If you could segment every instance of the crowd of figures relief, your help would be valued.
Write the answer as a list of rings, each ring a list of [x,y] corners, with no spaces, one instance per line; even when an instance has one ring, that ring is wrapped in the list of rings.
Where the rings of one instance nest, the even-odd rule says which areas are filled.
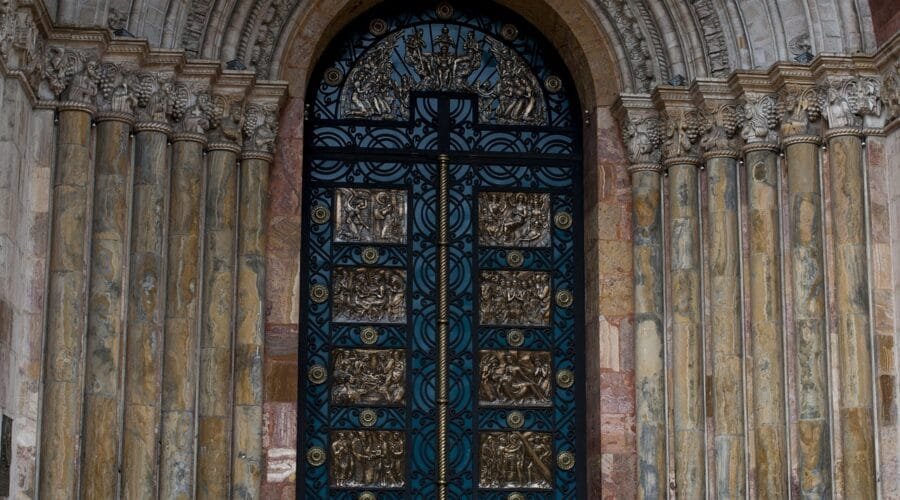
[[[337,322],[358,323],[362,322],[377,323],[404,323],[406,319],[406,270],[393,268],[335,267],[333,275],[333,320]]]
[[[487,432],[481,434],[480,453],[480,475],[479,484],[481,488],[538,488],[547,489],[551,488],[552,468],[552,434],[532,432]]]
[[[398,405],[404,402],[406,369],[405,351],[400,349],[334,349],[333,354],[332,395],[332,403],[338,405]]]
[[[401,190],[337,188],[335,192],[335,204],[337,208],[335,241],[345,243],[374,243],[401,244],[406,242],[406,192]]]
[[[509,46],[487,35],[478,41],[473,30],[463,36],[458,26],[443,26],[438,34],[431,32],[427,37],[422,28],[411,28],[389,34],[360,57],[347,76],[341,94],[341,116],[345,118],[389,119],[409,119],[410,91],[443,91],[471,93],[478,97],[479,120],[487,123],[529,125],[545,125],[547,121],[546,105],[541,84],[520,56]],[[395,65],[400,43],[405,45],[402,61],[405,65],[402,75]],[[483,47],[485,40],[489,46],[492,61],[485,61]],[[460,39],[462,44],[462,52],[456,50]]]
[[[504,350],[481,350],[480,355],[479,403],[484,406],[551,406],[551,353],[546,351]]]
[[[331,433],[331,475],[332,487],[370,487],[387,488],[402,487],[404,483],[405,436],[404,432],[392,431],[339,430]]]
[[[481,324],[488,325],[548,326],[550,322],[550,274],[546,272],[524,271],[482,271],[480,277],[480,312]]]
[[[482,246],[550,247],[550,195],[546,193],[500,192],[484,192],[479,194],[478,212],[479,222],[479,241]]]

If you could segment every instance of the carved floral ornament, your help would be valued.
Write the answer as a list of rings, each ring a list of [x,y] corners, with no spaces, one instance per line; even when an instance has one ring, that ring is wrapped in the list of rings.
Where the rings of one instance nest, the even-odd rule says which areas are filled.
[[[665,128],[663,146],[665,159],[688,158],[694,158],[699,157],[699,150],[698,141],[708,127],[707,121],[701,112],[694,110],[678,110],[678,111],[666,114],[664,118]]]
[[[622,131],[626,144],[629,161],[633,164],[659,164],[661,157],[662,138],[660,130],[660,122],[658,118],[642,116],[643,117],[630,117],[622,124]]]

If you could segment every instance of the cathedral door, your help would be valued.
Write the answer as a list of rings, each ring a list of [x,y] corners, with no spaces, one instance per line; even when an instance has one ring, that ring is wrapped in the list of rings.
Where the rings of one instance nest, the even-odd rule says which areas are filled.
[[[383,5],[349,26],[327,50],[311,82],[305,124],[301,298],[298,493],[300,498],[395,499],[403,498],[570,499],[583,497],[583,408],[581,139],[579,109],[570,77],[547,43],[522,18],[484,2],[477,4]]]

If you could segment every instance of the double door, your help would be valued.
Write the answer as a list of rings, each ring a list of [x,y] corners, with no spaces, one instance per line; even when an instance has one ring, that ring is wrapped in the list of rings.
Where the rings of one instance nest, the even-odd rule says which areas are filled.
[[[474,102],[449,96],[424,96],[416,101],[423,115],[430,109],[435,131],[432,152],[354,154],[337,150],[317,154],[305,165],[301,329],[298,490],[305,498],[384,499],[404,498],[569,499],[578,497],[582,449],[582,308],[580,169],[574,160],[550,155],[500,155],[468,151],[465,142],[452,140]]]

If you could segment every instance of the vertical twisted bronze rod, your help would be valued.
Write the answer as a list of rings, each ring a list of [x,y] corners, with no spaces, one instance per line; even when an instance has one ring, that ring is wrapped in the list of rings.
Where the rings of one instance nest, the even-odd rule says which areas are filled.
[[[448,315],[449,303],[449,158],[445,153],[438,156],[439,164],[439,205],[438,209],[439,223],[438,260],[439,267],[438,274],[438,395],[437,401],[438,409],[438,449],[437,464],[438,486],[438,499],[443,500],[447,499],[447,434],[448,412],[448,383],[447,379],[448,369],[449,320]]]

